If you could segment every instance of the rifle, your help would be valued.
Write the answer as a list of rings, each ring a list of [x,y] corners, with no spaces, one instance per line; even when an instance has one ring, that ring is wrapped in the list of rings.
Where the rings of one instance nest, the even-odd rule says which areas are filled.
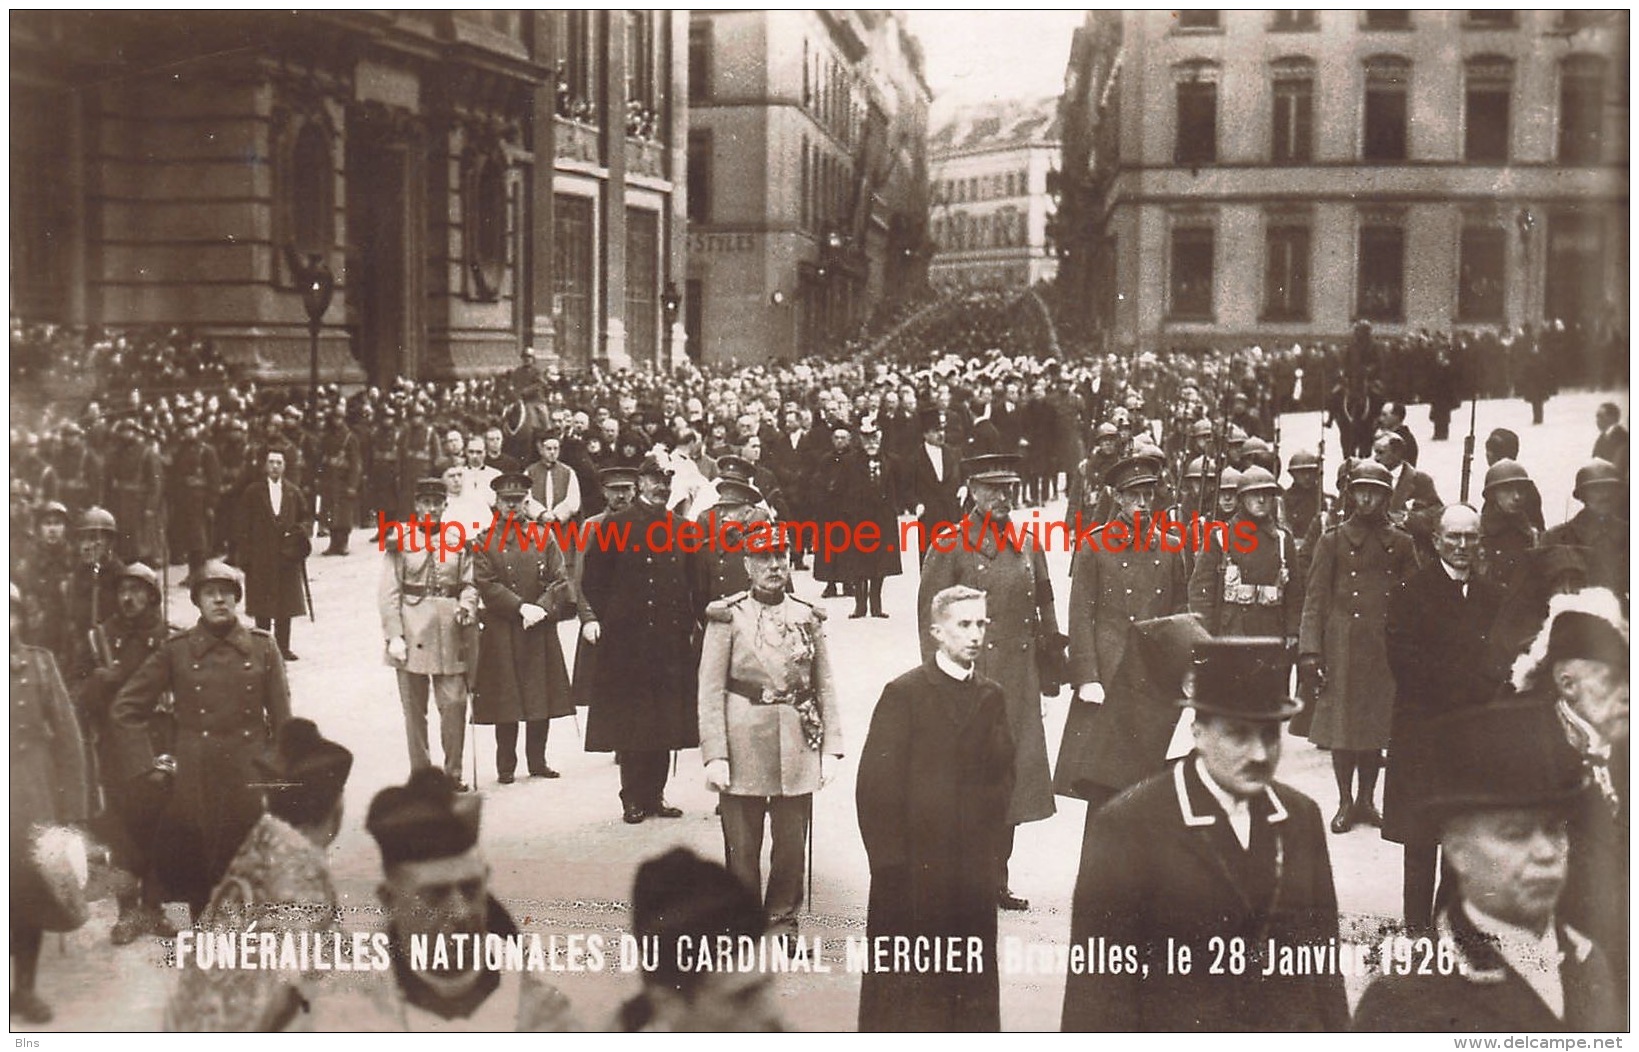
[[[1470,428],[1464,442],[1464,450],[1460,489],[1460,502],[1468,503],[1472,471],[1476,434],[1477,390],[1471,399]]]
[[[310,621],[316,623],[316,612],[314,606],[305,558],[300,563],[301,579],[304,597],[309,613]]]
[[[1323,350],[1320,356],[1320,408],[1321,414],[1319,439],[1317,457],[1317,515],[1324,520],[1326,493],[1325,455],[1326,440],[1329,391],[1326,369],[1330,356]]]

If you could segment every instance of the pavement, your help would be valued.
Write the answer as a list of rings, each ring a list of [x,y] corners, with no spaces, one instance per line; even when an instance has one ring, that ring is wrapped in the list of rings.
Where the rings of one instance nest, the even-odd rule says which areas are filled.
[[[621,823],[617,770],[610,755],[583,752],[579,735],[585,713],[554,722],[547,756],[562,778],[496,783],[491,730],[469,728],[468,778],[475,758],[484,807],[481,842],[493,869],[492,887],[525,931],[561,935],[601,933],[611,944],[627,926],[629,890],[640,862],[679,844],[720,860],[723,843],[697,749],[679,753],[667,796],[685,817],[630,826]],[[342,832],[331,849],[334,877],[352,928],[375,923],[379,856],[362,823],[372,794],[410,773],[395,682],[385,662],[374,593],[383,558],[360,530],[346,558],[313,558],[308,562],[318,620],[297,622],[291,643],[300,660],[288,666],[294,709],[356,753]],[[787,1022],[799,1030],[851,1030],[855,1027],[859,981],[841,966],[842,939],[863,935],[869,872],[855,817],[852,758],[815,798],[812,913],[802,918],[803,935],[823,938],[829,973],[783,975],[776,986]],[[46,938],[38,990],[57,1012],[47,1031],[156,1030],[175,973],[164,968],[165,948],[153,938],[119,949],[107,942],[115,907],[103,898],[80,931]],[[825,607],[848,753],[856,756],[883,684],[917,663],[914,555],[906,554],[906,573],[888,579],[883,593],[889,620],[848,620],[851,599],[818,600],[821,587],[799,572],[796,593]],[[1522,437],[1522,460],[1538,483],[1550,526],[1575,512],[1570,496],[1574,471],[1590,456],[1597,404],[1614,399],[1627,417],[1627,394],[1566,393],[1548,402],[1544,425],[1532,426],[1529,405],[1516,400],[1479,403],[1472,498],[1476,504],[1484,473],[1483,440],[1492,427],[1510,427]],[[1029,912],[1000,914],[1000,936],[1046,945],[1065,943],[1085,813],[1082,802],[1060,798],[1055,816],[1018,829],[1010,886],[1032,904]],[[1344,932],[1371,939],[1398,915],[1400,895],[1400,850],[1366,827],[1328,839]],[[1001,1004],[1004,1030],[1057,1030],[1064,974],[1050,967],[1003,974]],[[639,980],[610,966],[601,972],[562,971],[550,977],[571,1000],[584,1027],[603,1027]],[[1413,407],[1411,426],[1421,446],[1420,467],[1431,473],[1443,498],[1456,500],[1468,412],[1466,405],[1454,421],[1452,440],[1433,443],[1425,407]],[[1327,755],[1305,741],[1288,737],[1279,777],[1318,800],[1325,817],[1336,801]],[[1319,445],[1319,414],[1291,414],[1282,420],[1282,454]],[[1050,757],[1056,756],[1071,698],[1068,689],[1042,702]],[[1048,555],[1061,623],[1067,623],[1068,552]],[[169,597],[172,622],[191,623],[193,611],[185,592],[173,584]],[[1337,462],[1336,431],[1327,433],[1327,478]],[[559,626],[572,661],[574,625]],[[1044,520],[1062,512],[1062,497],[1042,510]],[[1357,1000],[1365,981],[1350,979],[1350,1001]],[[170,906],[173,922],[186,921],[181,905]]]

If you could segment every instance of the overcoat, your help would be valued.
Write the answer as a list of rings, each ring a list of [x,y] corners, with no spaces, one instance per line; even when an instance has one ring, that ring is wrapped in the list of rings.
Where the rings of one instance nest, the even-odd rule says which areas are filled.
[[[1317,745],[1326,749],[1379,750],[1388,746],[1395,687],[1385,648],[1389,598],[1396,586],[1417,568],[1411,537],[1387,523],[1370,524],[1354,518],[1326,531],[1316,544],[1305,596],[1299,643],[1299,655],[1320,654],[1327,678],[1316,702],[1308,737]]]
[[[605,520],[613,529],[630,528],[629,544],[588,545],[581,594],[601,626],[599,668],[589,706],[585,746],[588,751],[665,751],[698,745],[697,692],[698,652],[695,645],[695,622],[697,573],[675,543],[675,519],[664,507],[639,500]]]
[[[1354,1016],[1353,1029],[1363,1032],[1595,1032],[1626,1029],[1622,987],[1616,987],[1605,955],[1586,936],[1566,925],[1559,927],[1560,944],[1565,956],[1559,970],[1565,996],[1565,1017],[1557,1017],[1531,986],[1477,930],[1460,909],[1443,912],[1437,923],[1438,934],[1457,950],[1452,973],[1379,976],[1365,991]]]
[[[842,579],[877,578],[901,574],[901,556],[899,548],[898,512],[903,502],[903,471],[897,459],[881,452],[872,457],[861,450],[850,460],[844,480],[843,504],[853,535],[853,542],[835,558]],[[861,545],[861,526],[871,522],[877,535],[874,547],[868,541]]]
[[[1270,939],[1283,946],[1324,945],[1338,936],[1337,905],[1324,829],[1317,805],[1307,797],[1280,782],[1249,801],[1254,819],[1250,848],[1242,849],[1224,813],[1200,779],[1193,754],[1114,799],[1091,818],[1084,840],[1072,907],[1071,946],[1132,947],[1145,974],[1096,968],[1067,977],[1062,1024],[1065,1031],[1340,1031],[1348,1026],[1348,1011],[1341,974],[1262,976]],[[1196,967],[1188,973],[1167,967],[1168,939],[1192,948]],[[1245,974],[1229,971],[1231,940],[1243,939]],[[1222,974],[1211,974],[1214,957],[1220,959]]]
[[[1489,643],[1490,630],[1504,596],[1501,589],[1476,575],[1470,576],[1467,599],[1438,561],[1412,574],[1391,593],[1386,624],[1386,652],[1395,687],[1384,793],[1383,838],[1403,844],[1415,834],[1421,805],[1440,759],[1428,731],[1429,721],[1459,708],[1489,703],[1503,684],[1508,672]],[[1437,830],[1423,830],[1422,839],[1432,842],[1437,836]]]
[[[855,460],[860,455],[853,447],[840,453],[832,449],[814,461],[807,477],[806,492],[812,516],[817,522],[823,538],[830,524],[834,522],[846,523],[852,529],[853,523],[849,516],[847,501],[850,488],[849,480],[856,468]],[[827,559],[822,552],[816,552],[813,567],[814,580],[827,582],[841,582],[849,580],[845,563],[846,553],[833,550]]]
[[[600,647],[589,643],[577,630],[571,687],[572,704],[577,708],[589,706],[596,693],[596,680]],[[593,542],[587,541],[568,553],[577,617],[580,626],[597,619],[584,594],[584,575],[587,549]],[[592,531],[607,519],[610,512],[606,509],[588,517],[582,524],[582,537],[593,537]]]
[[[1601,787],[1597,769],[1590,772],[1593,777],[1574,804],[1569,829],[1570,846],[1569,871],[1559,905],[1560,918],[1584,932],[1604,950],[1619,991],[1628,989],[1630,962],[1631,875],[1628,861],[1630,854],[1630,753],[1626,746],[1613,747],[1607,768],[1610,794]],[[1622,1027],[1626,1026],[1626,1003],[1624,998]]]
[[[245,614],[252,619],[274,619],[300,616],[307,612],[302,586],[302,563],[312,547],[306,531],[311,520],[303,492],[288,480],[283,481],[280,512],[274,516],[265,477],[253,480],[241,494],[235,527],[238,532],[235,555],[245,575]]]
[[[169,470],[171,550],[178,557],[193,553],[203,555],[209,551],[213,542],[213,523],[221,478],[221,469],[215,449],[201,438],[182,446],[177,452]]]
[[[479,724],[511,723],[573,715],[569,679],[556,624],[573,610],[573,594],[563,553],[554,539],[544,538],[544,546],[526,544],[504,526],[488,531],[474,546],[473,580],[483,601],[476,673],[473,679],[472,723]],[[519,607],[529,602],[547,611],[547,619],[526,630],[519,617]]]
[[[1631,536],[1626,518],[1601,519],[1585,508],[1568,521],[1548,531],[1542,542],[1543,546],[1571,546],[1582,550],[1586,561],[1588,586],[1608,588],[1624,599],[1629,595],[1629,577]]]
[[[843,753],[841,722],[821,610],[790,595],[771,605],[744,593],[721,603],[723,620],[708,616],[702,648],[698,697],[701,758],[704,763],[726,758],[730,766],[729,795],[796,796],[816,792],[820,786],[822,757]],[[768,693],[810,690],[822,725],[818,746],[809,746],[798,710],[788,703],[755,703],[741,688],[758,688]]]
[[[106,492],[109,511],[115,516],[118,530],[116,551],[122,559],[156,558],[161,550],[162,511],[164,482],[164,469],[158,451],[144,440],[120,443],[108,460]]]
[[[388,664],[415,675],[450,675],[470,672],[469,664],[475,657],[474,630],[456,624],[456,613],[463,610],[476,622],[480,595],[475,583],[476,556],[469,550],[441,553],[436,546],[437,533],[415,537],[413,551],[408,536],[401,540],[396,530],[389,529],[383,539],[384,559],[378,587],[378,606],[384,639],[404,637],[408,656],[402,664],[385,657]]]
[[[977,663],[978,675],[1001,685],[1015,752],[1015,769],[1008,821],[1015,824],[1040,820],[1056,813],[1041,705],[1042,686],[1036,661],[1038,634],[1057,636],[1058,623],[1045,556],[1028,534],[1021,534],[1018,547],[1008,543],[1005,533],[998,544],[997,526],[982,519],[969,522],[963,534],[944,543],[951,551],[931,550],[922,569],[918,599],[918,623],[923,663],[931,662],[935,648],[930,632],[932,601],[941,590],[961,584],[986,592],[989,625]]]
[[[14,642],[10,659],[10,898],[12,914],[41,920],[43,928],[53,900],[46,884],[29,861],[36,827],[85,821],[89,814],[90,787],[80,729],[72,705],[49,650]]]
[[[363,464],[359,437],[343,425],[326,429],[321,440],[316,482],[322,512],[329,530],[352,529]]]
[[[163,884],[180,897],[203,903],[263,810],[261,792],[249,784],[259,780],[252,763],[270,747],[278,728],[292,715],[283,660],[271,634],[237,624],[221,636],[202,623],[174,635],[136,671],[115,696],[111,713],[125,780],[137,778],[154,768],[155,752],[150,735],[162,697],[169,690],[174,700],[176,775],[159,824],[157,861]]]
[[[1090,543],[1076,552],[1073,562],[1069,611],[1069,681],[1072,686],[1095,682],[1103,684],[1119,669],[1132,623],[1184,612],[1188,602],[1187,583],[1182,553],[1161,551],[1157,530],[1145,537],[1146,550],[1140,552],[1131,537],[1131,522],[1112,523],[1093,535],[1099,546]],[[1119,525],[1129,534],[1125,544],[1118,543]]]
[[[978,938],[983,949],[981,970],[923,974],[912,970],[869,972],[861,980],[859,1026],[860,1031],[998,1031],[999,1023],[996,897],[1005,866],[1014,755],[1002,689],[977,674],[960,683],[930,662],[889,682],[876,704],[855,779],[858,820],[871,871],[867,921],[867,938],[907,936]]]

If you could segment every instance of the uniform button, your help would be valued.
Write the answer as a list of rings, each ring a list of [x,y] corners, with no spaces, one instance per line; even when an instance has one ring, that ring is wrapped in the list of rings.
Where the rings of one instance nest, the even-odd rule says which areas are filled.
[[[1125,595],[1133,595],[1133,589],[1129,588],[1125,590]]]
[[[207,738],[210,736],[210,732],[207,730],[201,730],[200,735],[203,738]]]

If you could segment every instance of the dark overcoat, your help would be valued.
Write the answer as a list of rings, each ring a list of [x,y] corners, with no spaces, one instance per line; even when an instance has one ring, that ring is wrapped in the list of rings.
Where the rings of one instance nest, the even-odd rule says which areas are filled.
[[[842,579],[878,578],[902,573],[899,544],[898,513],[903,501],[904,482],[899,461],[883,452],[873,457],[861,451],[851,460],[844,482],[843,506],[853,534],[852,543],[836,557]],[[877,534],[874,548],[868,541],[861,545],[861,527],[866,523],[872,524]]]
[[[598,671],[599,646],[587,642],[582,634],[577,632],[572,674],[571,695],[573,705],[578,708],[589,706],[597,691],[595,684]],[[584,596],[584,579],[586,552],[591,542],[587,542],[569,554],[577,618],[580,626],[598,619]],[[582,536],[591,536],[591,530],[606,520],[609,513],[607,509],[588,517],[582,525]]]
[[[1092,541],[1074,555],[1069,606],[1069,681],[1072,686],[1095,682],[1103,684],[1119,669],[1132,623],[1184,612],[1188,603],[1187,581],[1182,553],[1160,550],[1158,531],[1152,530],[1145,540],[1146,550],[1139,552],[1130,537],[1124,545],[1115,526],[1123,526],[1130,536],[1132,523],[1112,523],[1093,536],[1099,546],[1095,548]]]
[[[66,690],[49,650],[13,642],[10,658],[10,903],[13,917],[28,917],[39,926],[54,930],[50,891],[28,859],[37,827],[85,821],[89,814],[90,787],[80,729]]]
[[[605,520],[612,529],[630,528],[629,543],[587,546],[581,593],[601,628],[599,668],[590,700],[585,742],[587,751],[666,751],[698,745],[696,616],[697,571],[674,543],[665,551],[667,538],[675,538],[675,519],[661,506],[639,500]]]
[[[549,537],[542,548],[525,544],[504,527],[489,531],[474,546],[474,580],[482,603],[477,664],[473,684],[472,723],[500,724],[573,715],[569,678],[556,624],[573,612],[573,593],[562,549]],[[527,602],[545,609],[549,618],[525,630],[518,609]]]
[[[1459,708],[1489,703],[1500,688],[1508,672],[1489,643],[1490,630],[1504,596],[1501,589],[1477,576],[1471,576],[1467,598],[1438,561],[1416,572],[1396,588],[1390,598],[1386,628],[1387,655],[1395,686],[1384,794],[1383,838],[1403,844],[1417,832],[1419,809],[1440,759],[1428,731],[1429,721]],[[1437,833],[1424,829],[1422,838],[1431,842]]]
[[[1411,537],[1386,523],[1372,525],[1355,518],[1325,532],[1316,544],[1305,596],[1299,643],[1299,655],[1319,654],[1327,676],[1314,708],[1308,738],[1321,748],[1366,751],[1384,749],[1389,743],[1395,685],[1386,650],[1386,627],[1390,594],[1417,566]]]
[[[839,453],[833,449],[816,459],[807,477],[806,493],[812,516],[817,522],[821,538],[825,537],[829,525],[834,522],[846,523],[852,528],[847,502],[850,486],[849,480],[856,468],[855,460],[860,455],[854,448]],[[845,563],[847,552],[833,551],[827,559],[822,552],[816,552],[813,567],[814,580],[827,582],[841,582],[849,580]]]
[[[221,469],[215,449],[201,438],[187,444],[178,450],[168,473],[170,496],[170,547],[175,556],[182,556],[195,553],[202,557],[211,549],[215,513],[221,477]]]
[[[1604,954],[1585,935],[1561,925],[1560,944],[1565,956],[1559,970],[1565,996],[1565,1017],[1557,1017],[1531,986],[1478,931],[1460,910],[1447,910],[1438,921],[1439,934],[1457,949],[1456,966],[1451,973],[1380,976],[1365,991],[1354,1016],[1353,1029],[1363,1032],[1596,1032],[1626,1029],[1622,987],[1617,987]]]
[[[931,662],[935,648],[930,632],[932,599],[942,590],[961,584],[986,592],[989,625],[977,663],[978,674],[1002,686],[1015,753],[1015,771],[1008,820],[1014,824],[1041,820],[1056,813],[1041,705],[1042,686],[1036,661],[1038,634],[1057,636],[1058,625],[1045,556],[1027,534],[1021,534],[1022,547],[998,542],[996,528],[981,520],[970,522],[964,534],[944,544],[950,551],[931,550],[922,570],[918,599],[918,623],[923,663]]]
[[[1630,869],[1630,754],[1625,743],[1613,748],[1607,769],[1611,792],[1608,796],[1598,783],[1597,770],[1591,772],[1595,777],[1578,798],[1571,813],[1569,872],[1559,905],[1559,916],[1592,938],[1605,953],[1619,991],[1629,989],[1631,884]],[[1621,1027],[1626,1028],[1626,1007],[1624,999]]]
[[[929,662],[889,682],[876,705],[857,771],[856,798],[859,824],[871,871],[866,936],[978,937],[982,945],[983,970],[939,974],[910,971],[868,972],[861,981],[859,1027],[860,1031],[999,1031],[996,897],[1005,865],[1014,755],[1002,689],[978,675],[960,683]]]
[[[1071,946],[1084,946],[1102,937],[1108,947],[1135,947],[1137,965],[1148,967],[1148,975],[1093,969],[1067,977],[1062,1024],[1065,1031],[1340,1031],[1348,1026],[1348,1010],[1341,974],[1261,976],[1269,939],[1282,946],[1323,945],[1338,935],[1337,905],[1325,833],[1317,805],[1306,796],[1280,782],[1250,801],[1254,826],[1249,850],[1241,848],[1222,810],[1198,777],[1193,754],[1114,799],[1089,819],[1072,906]],[[1211,974],[1213,958],[1228,959],[1231,939],[1244,939],[1245,974]],[[1166,966],[1168,939],[1193,949],[1195,967],[1189,974]]]
[[[1575,517],[1548,531],[1542,542],[1543,546],[1569,546],[1582,550],[1587,567],[1587,585],[1608,588],[1625,600],[1629,593],[1631,534],[1626,517],[1602,519],[1584,507]]]
[[[283,481],[280,514],[274,515],[265,478],[258,478],[249,483],[239,498],[235,555],[245,575],[245,614],[252,619],[272,619],[298,617],[307,612],[302,585],[302,564],[312,547],[306,531],[311,520],[303,492],[288,480]]]
[[[269,749],[280,726],[292,716],[284,664],[272,635],[240,624],[220,636],[201,623],[173,636],[129,678],[112,701],[111,717],[125,780],[137,778],[154,768],[155,752],[151,735],[163,695],[170,691],[174,701],[176,775],[158,827],[156,857],[162,881],[176,896],[203,903],[264,809],[253,761]]]

